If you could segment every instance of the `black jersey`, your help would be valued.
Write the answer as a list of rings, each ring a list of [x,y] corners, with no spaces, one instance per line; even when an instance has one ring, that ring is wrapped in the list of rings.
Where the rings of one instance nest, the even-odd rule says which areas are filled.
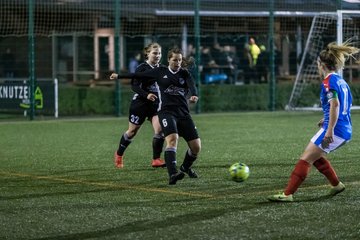
[[[192,96],[197,96],[197,90],[193,79],[190,73],[185,69],[179,68],[181,69],[176,72],[171,71],[168,66],[160,66],[160,67],[151,69],[151,70],[143,72],[137,72],[133,74],[125,75],[120,75],[119,78],[124,78],[129,77],[140,80],[143,83],[148,82],[146,83],[150,85],[156,82],[159,90],[159,111],[166,110],[174,111],[184,114],[189,114],[189,109],[187,101],[187,95],[189,94]]]
[[[157,86],[155,82],[146,81],[142,81],[139,79],[133,79],[132,82],[132,90],[136,93],[133,98],[134,99],[141,98],[139,99],[147,100],[147,95],[150,93],[156,94],[158,97],[158,90]],[[137,66],[135,73],[148,71],[159,66],[160,65],[154,66],[152,66],[146,62],[144,62]]]

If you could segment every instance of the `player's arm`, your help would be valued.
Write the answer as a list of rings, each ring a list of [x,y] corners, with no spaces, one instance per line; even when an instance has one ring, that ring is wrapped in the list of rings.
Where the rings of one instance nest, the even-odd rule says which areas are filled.
[[[156,96],[155,94],[149,93],[144,90],[140,87],[142,81],[155,81],[158,75],[158,71],[155,69],[150,69],[152,70],[141,72],[137,72],[133,73],[123,74],[112,73],[110,77],[110,79],[123,79],[130,78],[131,82],[132,90],[136,93],[145,98],[151,101],[155,101],[157,97]]]
[[[319,120],[317,124],[319,126],[317,127],[322,127],[323,126],[324,118],[323,118]]]
[[[194,80],[189,72],[187,70],[186,75],[187,73],[186,82],[190,92],[190,102],[196,103],[198,100],[198,95],[197,88],[196,88]]]
[[[132,91],[136,93],[143,98],[151,100],[148,97],[149,95],[150,94],[141,87],[142,83],[141,79],[139,79],[133,78],[131,81],[131,85]],[[143,68],[139,67],[137,67],[135,73],[143,72],[147,71]]]
[[[327,94],[328,101],[330,105],[329,112],[329,120],[328,127],[323,140],[322,145],[324,148],[328,147],[329,144],[333,142],[334,129],[338,119],[339,110],[339,106],[340,104],[338,98],[338,93],[334,90],[330,89],[328,93]]]
[[[133,79],[134,75],[133,77],[134,73],[122,74],[112,73],[109,78],[111,79],[109,80],[124,79]]]
[[[137,79],[141,81],[145,81],[154,80],[156,79],[158,74],[157,73],[156,68],[155,68],[148,71],[132,73],[120,73],[122,74],[113,73],[110,75],[110,79],[112,80],[119,79]]]
[[[132,83],[132,90],[136,93],[137,93],[141,96],[151,101],[155,101],[157,99],[157,95],[153,93],[148,92],[141,88],[141,83],[144,81],[148,81],[155,82],[158,77],[159,73],[159,71],[155,68],[150,70],[149,70],[141,72],[142,71],[138,71],[135,73],[143,73],[145,74],[143,78],[133,78]]]
[[[331,134],[332,137],[334,130],[334,129],[338,119],[339,110],[339,106],[340,104],[338,99],[338,95],[336,91],[334,90],[330,90],[328,94],[328,100],[330,104],[329,115],[329,121],[327,133],[329,133],[325,135],[326,138],[326,136]]]
[[[132,91],[133,91],[139,95],[144,98],[148,98],[147,97],[149,93],[145,91],[145,90],[141,88],[141,80],[137,79],[132,79],[131,84]]]

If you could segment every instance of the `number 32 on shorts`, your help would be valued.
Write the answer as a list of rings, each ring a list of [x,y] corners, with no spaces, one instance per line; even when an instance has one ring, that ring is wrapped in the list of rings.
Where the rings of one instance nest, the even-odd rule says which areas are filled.
[[[139,116],[136,116],[132,114],[130,117],[130,122],[136,124],[140,123],[139,122]]]

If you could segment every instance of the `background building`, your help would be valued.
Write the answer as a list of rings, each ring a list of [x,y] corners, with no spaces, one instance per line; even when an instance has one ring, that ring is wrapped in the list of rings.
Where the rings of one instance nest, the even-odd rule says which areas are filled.
[[[156,41],[162,44],[166,50],[174,45],[181,46],[187,55],[193,53],[187,51],[189,45],[194,46],[194,1],[186,0],[105,0],[101,1],[91,0],[70,1],[66,0],[35,0],[35,23],[34,28],[36,40],[35,49],[37,77],[56,77],[62,82],[73,82],[93,79],[98,80],[107,79],[108,73],[114,69],[115,62],[114,55],[114,29],[116,21],[115,16],[117,11],[119,15],[120,32],[119,61],[121,69],[127,70],[128,62],[134,52],[139,51],[147,42]],[[199,12],[200,18],[200,45],[211,49],[213,57],[222,66],[227,64],[221,58],[225,46],[230,47],[230,51],[235,56],[234,63],[235,67],[241,69],[242,65],[241,60],[243,49],[250,37],[255,38],[258,45],[263,45],[264,49],[269,49],[269,1],[235,1],[229,0],[225,1],[201,0]],[[274,42],[277,55],[275,61],[276,75],[280,77],[292,76],[295,74],[314,15],[320,12],[334,12],[338,9],[360,10],[360,4],[355,1],[323,1],[279,0],[274,2]],[[28,1],[16,0],[17,1],[3,0],[0,4],[0,52],[4,53],[8,48],[12,49],[15,58],[14,75],[18,77],[28,77]],[[1,77],[5,77],[4,64],[1,64]]]

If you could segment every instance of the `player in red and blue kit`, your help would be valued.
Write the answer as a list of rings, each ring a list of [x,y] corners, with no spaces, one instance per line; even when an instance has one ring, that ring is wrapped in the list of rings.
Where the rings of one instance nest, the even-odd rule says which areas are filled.
[[[320,100],[322,105],[323,113],[323,118],[318,123],[320,130],[313,136],[291,174],[289,181],[283,193],[272,195],[267,198],[271,201],[286,202],[293,202],[293,195],[306,178],[313,164],[328,180],[332,187],[328,195],[333,196],[345,190],[345,185],[340,182],[334,169],[325,155],[342,146],[350,140],[352,136],[352,127],[350,110],[352,105],[352,98],[351,91],[348,85],[342,77],[335,72],[343,68],[347,58],[352,56],[360,51],[358,48],[351,46],[350,41],[346,41],[343,45],[338,45],[335,43],[330,43],[325,50],[321,51],[317,60],[318,71],[323,80],[321,86]]]
[[[201,142],[195,125],[191,117],[188,102],[188,94],[190,102],[196,103],[198,99],[196,87],[192,77],[189,72],[184,66],[189,64],[188,60],[184,59],[180,49],[175,48],[168,51],[168,66],[161,66],[145,72],[130,74],[123,74],[119,75],[114,72],[109,79],[124,78],[132,78],[134,81],[139,80],[143,83],[151,84],[156,83],[159,90],[159,105],[158,112],[159,120],[166,143],[166,148],[164,152],[165,160],[169,176],[169,184],[174,185],[179,180],[184,179],[185,173],[191,178],[197,178],[198,174],[191,168],[197,157],[201,149]],[[185,154],[184,161],[180,167],[180,171],[177,170],[176,154],[179,136],[183,137],[186,141],[189,147]],[[155,97],[153,101],[157,100]]]
[[[348,85],[342,77],[335,73],[329,73],[322,82],[321,89],[321,94],[320,98],[323,111],[324,117],[319,123],[320,129],[317,134],[313,137],[311,141],[320,148],[327,153],[334,150],[338,147],[342,145],[351,139],[352,129],[350,109],[352,105],[352,98],[351,91]],[[330,129],[329,127],[331,108],[330,101],[334,100],[339,102],[338,106],[339,106],[338,112],[333,112],[338,115],[333,117],[333,119],[338,119],[333,130],[334,132],[332,140],[330,135],[326,135],[326,130],[332,130],[332,122]],[[323,141],[325,137],[325,141]]]

